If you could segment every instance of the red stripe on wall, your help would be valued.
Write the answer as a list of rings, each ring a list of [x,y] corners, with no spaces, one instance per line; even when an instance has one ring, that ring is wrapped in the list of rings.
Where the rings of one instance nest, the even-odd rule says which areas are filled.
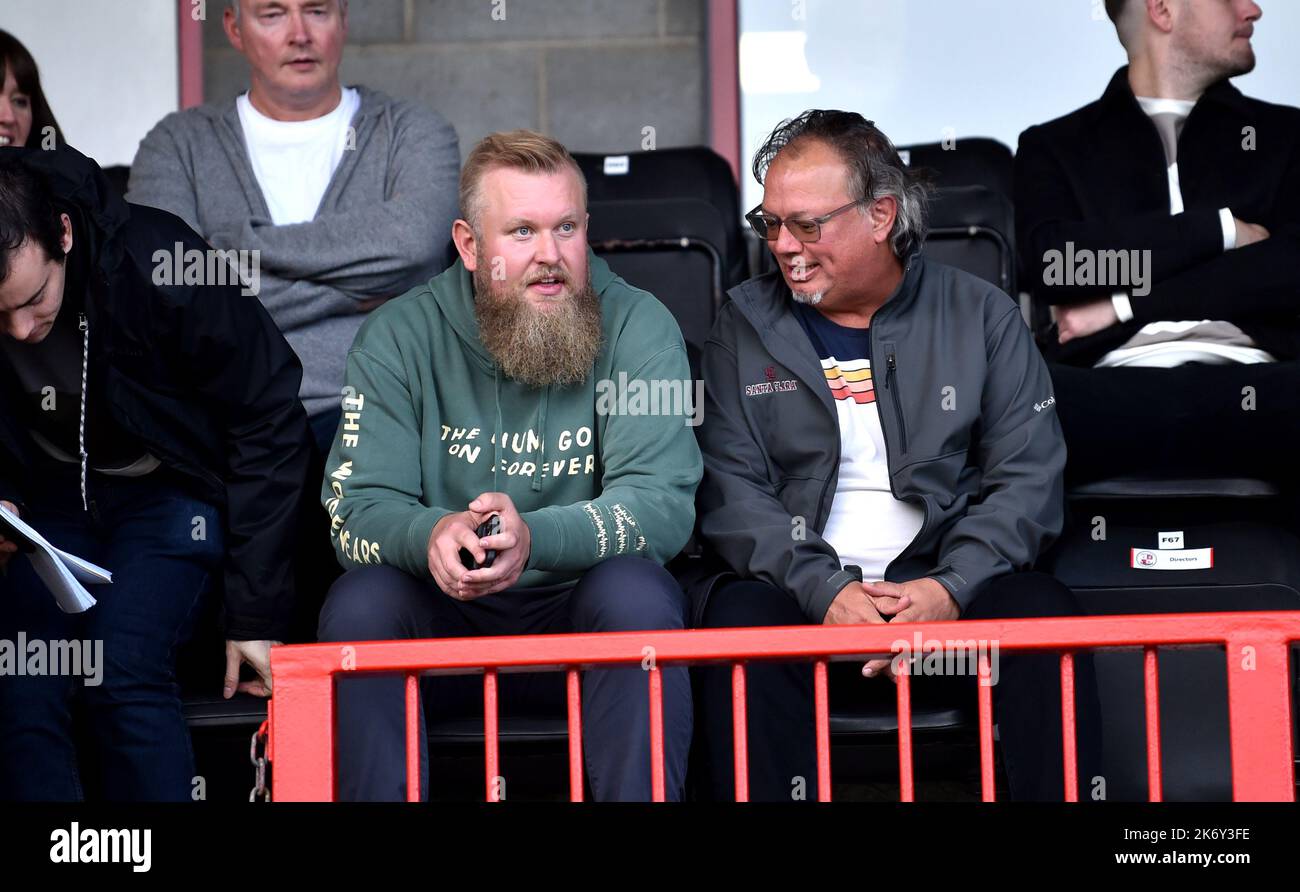
[[[738,19],[737,0],[710,0],[708,21],[711,145],[716,152],[729,162],[739,183],[740,157],[740,119],[738,61]]]
[[[221,14],[222,6],[219,0],[208,0],[203,5],[190,0],[178,0],[179,105],[182,110],[201,105],[204,99],[203,82],[203,22],[195,18],[196,10],[207,7],[207,14]]]

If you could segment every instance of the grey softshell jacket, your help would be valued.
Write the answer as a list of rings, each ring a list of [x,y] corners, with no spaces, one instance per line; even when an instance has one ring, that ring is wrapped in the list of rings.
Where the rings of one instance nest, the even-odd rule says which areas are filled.
[[[871,326],[872,363],[894,497],[924,508],[924,525],[914,541],[887,567],[886,579],[901,582],[929,576],[944,584],[964,611],[993,577],[1030,567],[1061,530],[1064,519],[1063,480],[1066,452],[1049,372],[1012,298],[976,276],[912,255],[898,289],[874,315]],[[821,538],[836,490],[841,444],[837,413],[817,353],[790,308],[790,293],[778,271],[743,282],[730,292],[704,350],[705,409],[699,434],[706,469],[698,497],[699,529],[707,552],[738,576],[770,583],[791,593],[811,622],[820,622],[847,579],[835,551]],[[696,619],[720,574],[715,573],[693,586]]]

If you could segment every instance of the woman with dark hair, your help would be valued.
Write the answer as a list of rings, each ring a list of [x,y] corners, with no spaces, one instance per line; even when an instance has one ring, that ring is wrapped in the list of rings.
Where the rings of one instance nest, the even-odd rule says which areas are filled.
[[[0,146],[25,146],[29,139],[51,149],[47,136],[53,135],[55,146],[64,145],[64,137],[49,107],[41,87],[38,68],[31,54],[19,40],[6,31],[0,29],[0,70],[2,77],[0,84]]]

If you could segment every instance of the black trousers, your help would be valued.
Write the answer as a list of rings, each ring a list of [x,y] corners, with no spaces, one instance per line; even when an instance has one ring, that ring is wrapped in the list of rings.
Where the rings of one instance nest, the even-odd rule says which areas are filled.
[[[1059,658],[1056,653],[998,653],[992,706],[1013,799],[1057,801],[1064,799]],[[806,801],[817,801],[817,792],[812,667],[807,663],[751,663],[747,667],[749,791],[751,801],[791,801],[795,789],[806,791]],[[696,670],[696,694],[700,707],[701,791],[719,801],[734,800],[733,735],[730,668],[710,667]],[[1053,577],[1039,573],[1014,573],[995,579],[962,616],[968,619],[1015,618],[1080,615],[1073,592]],[[710,628],[798,625],[808,623],[790,594],[762,582],[737,580],[721,585],[709,596],[703,626]],[[1102,774],[1100,712],[1092,657],[1082,652],[1075,661],[1077,747],[1080,799],[1087,799],[1092,780]],[[832,710],[870,704],[894,709],[896,689],[886,677],[863,678],[859,661],[831,664],[829,691]],[[964,677],[919,675],[911,679],[914,706],[936,699],[951,703],[965,697],[974,705],[978,681],[973,675]],[[899,639],[909,640],[923,625],[899,624]]]
[[[1054,383],[1056,404],[1068,448],[1067,480],[1073,484],[1123,475],[1263,477],[1294,491],[1300,447],[1300,362],[1212,365],[1194,363],[1172,368],[1082,368],[1053,364],[1049,366]]]
[[[391,566],[353,568],[334,584],[320,616],[319,640],[326,642],[681,629],[686,624],[687,600],[676,580],[658,563],[637,557],[621,556],[604,560],[586,572],[575,585],[509,590],[464,603],[443,594],[431,579],[419,579]],[[583,672],[582,708],[585,766],[596,801],[648,801],[651,797],[648,678],[641,666]],[[341,801],[401,801],[406,795],[404,681],[401,676],[376,675],[337,680],[337,795]],[[692,730],[691,691],[686,667],[662,668],[666,798],[681,799]],[[567,705],[564,672],[504,673],[499,678],[500,711],[503,716],[564,716]],[[420,684],[421,716],[481,718],[483,714],[482,676],[425,676]],[[428,756],[424,721],[420,728],[421,798],[428,797]]]

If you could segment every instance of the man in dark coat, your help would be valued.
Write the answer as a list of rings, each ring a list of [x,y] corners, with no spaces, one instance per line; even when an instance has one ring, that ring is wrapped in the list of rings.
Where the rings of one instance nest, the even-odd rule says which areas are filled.
[[[1069,455],[1067,478],[1074,482],[1124,475],[1267,476],[1284,485],[1295,481],[1295,453],[1300,444],[1300,159],[1300,109],[1247,98],[1229,81],[1255,68],[1251,38],[1262,9],[1250,0],[1108,0],[1107,7],[1129,58],[1096,102],[1021,134],[1016,162],[1017,229],[1024,284],[1038,300],[1055,307],[1056,325],[1046,346]]]
[[[94,163],[69,147],[50,151],[0,149],[0,438],[0,499],[55,546],[111,570],[113,583],[90,588],[98,603],[81,613],[63,613],[27,559],[13,560],[17,542],[0,543],[7,574],[0,581],[0,640],[25,645],[10,654],[24,669],[0,674],[0,799],[70,800],[83,796],[72,736],[71,694],[83,696],[107,799],[191,799],[194,763],[174,676],[176,651],[191,635],[206,592],[222,582],[227,660],[225,692],[270,693],[269,650],[288,629],[294,589],[291,557],[311,453],[309,429],[298,395],[301,365],[255,296],[255,265],[241,264],[243,277],[176,216],[118,199]],[[35,657],[59,649],[82,656],[77,672]],[[238,682],[241,662],[255,668],[258,681]]]

